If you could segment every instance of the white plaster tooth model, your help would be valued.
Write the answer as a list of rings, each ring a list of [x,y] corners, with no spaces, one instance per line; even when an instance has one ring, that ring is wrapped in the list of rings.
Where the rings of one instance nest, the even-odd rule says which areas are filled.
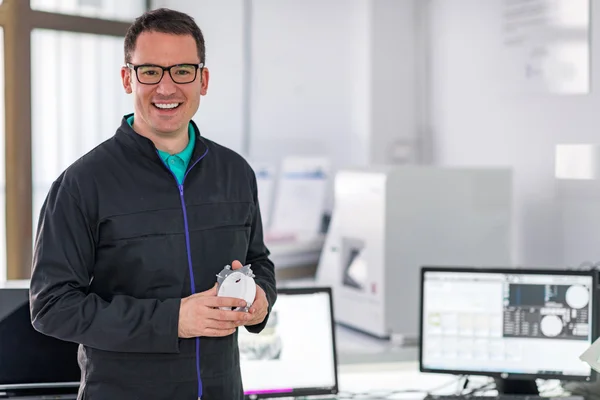
[[[241,307],[233,308],[234,311],[240,311],[247,312],[250,308],[255,298],[256,292],[256,285],[254,279],[254,275],[249,265],[245,265],[241,269],[233,270],[230,265],[226,265],[224,268],[217,276],[218,291],[217,296],[222,297],[228,297],[239,298],[245,300],[247,304],[246,307]],[[231,309],[228,307],[221,307],[221,309],[227,310]]]

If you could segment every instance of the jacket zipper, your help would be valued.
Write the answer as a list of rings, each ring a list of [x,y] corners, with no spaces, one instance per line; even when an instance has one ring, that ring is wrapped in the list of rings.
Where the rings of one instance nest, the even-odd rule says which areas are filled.
[[[181,183],[178,182],[177,177],[162,158],[158,150],[156,151],[159,158],[172,175],[177,183],[183,213],[184,223],[184,228],[186,248],[190,280],[191,295],[196,294],[195,281],[192,263],[190,239],[187,212],[184,196],[184,183],[188,173],[208,152],[208,147],[205,152],[187,169]],[[198,388],[198,399],[201,399],[203,388],[200,372],[200,342],[199,337],[195,337],[196,357],[196,364]]]

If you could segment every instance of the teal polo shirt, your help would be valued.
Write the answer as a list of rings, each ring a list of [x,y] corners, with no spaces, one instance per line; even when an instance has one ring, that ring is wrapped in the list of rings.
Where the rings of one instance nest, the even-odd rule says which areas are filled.
[[[195,132],[191,122],[188,129],[189,137],[189,142],[185,149],[180,152],[172,155],[166,152],[157,149],[160,156],[165,163],[176,177],[179,184],[182,184],[190,159],[191,159],[195,144]],[[127,120],[130,126],[133,126],[134,116],[132,115]]]

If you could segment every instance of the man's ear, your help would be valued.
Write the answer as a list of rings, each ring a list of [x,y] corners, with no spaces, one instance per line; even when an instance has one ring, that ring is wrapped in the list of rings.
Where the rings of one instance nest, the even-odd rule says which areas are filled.
[[[201,90],[200,94],[204,97],[207,93],[209,80],[209,72],[208,68],[204,67],[203,69],[202,67],[201,77],[202,81],[201,82]]]
[[[131,69],[125,66],[124,65],[121,69],[121,73],[122,83],[126,93],[130,94],[132,93],[131,78]]]

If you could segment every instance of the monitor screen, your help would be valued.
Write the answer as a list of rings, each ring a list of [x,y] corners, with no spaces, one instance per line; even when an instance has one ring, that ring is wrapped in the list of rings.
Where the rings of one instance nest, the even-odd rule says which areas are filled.
[[[595,299],[596,271],[493,269],[457,269],[425,267],[422,271],[421,302],[421,336],[420,367],[422,371],[482,374],[500,377],[534,375],[538,378],[560,378],[572,380],[593,380],[591,367],[578,358],[595,340]]]
[[[8,393],[13,392],[31,392],[39,389],[45,393],[76,393],[80,377],[80,371],[77,361],[77,344],[66,342],[46,336],[36,331],[31,325],[28,291],[27,287],[9,287],[4,283],[0,288],[0,392]]]
[[[278,297],[265,328],[260,334],[250,334],[243,328],[239,329],[238,338],[240,352],[242,376],[245,394],[251,398],[279,397],[335,394],[338,390],[333,311],[330,288],[279,288]]]

